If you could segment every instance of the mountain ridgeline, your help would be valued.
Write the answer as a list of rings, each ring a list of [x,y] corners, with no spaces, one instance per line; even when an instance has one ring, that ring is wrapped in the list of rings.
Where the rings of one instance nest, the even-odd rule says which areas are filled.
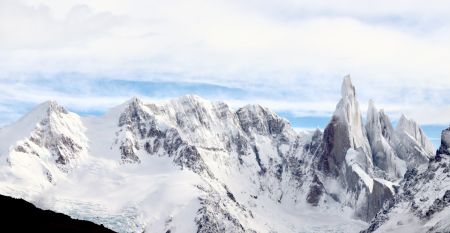
[[[417,123],[403,114],[395,128],[386,114],[370,101],[365,124],[363,121],[355,89],[349,77],[345,77],[341,89],[341,98],[329,123],[323,131],[296,132],[287,121],[268,109],[258,105],[248,105],[233,111],[226,103],[208,101],[196,96],[187,96],[156,104],[143,102],[134,98],[98,117],[81,117],[52,102],[41,104],[17,122],[0,130],[0,193],[25,199],[39,207],[49,209],[103,225],[117,232],[284,232],[358,232],[366,229],[373,231],[389,223],[395,203],[410,203],[414,197],[403,197],[415,186],[410,181],[430,175],[418,175],[433,169],[445,169],[447,165],[435,164],[449,154],[450,137],[448,131],[443,131],[442,144],[436,156],[431,143]],[[423,212],[432,209],[434,215],[445,212],[447,205],[446,193],[441,201]],[[431,224],[425,232],[441,228]],[[447,181],[449,176],[441,177]]]

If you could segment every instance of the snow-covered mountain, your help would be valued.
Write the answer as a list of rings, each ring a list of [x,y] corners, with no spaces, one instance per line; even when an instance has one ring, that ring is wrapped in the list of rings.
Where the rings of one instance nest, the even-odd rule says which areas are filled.
[[[450,128],[446,128],[442,133],[441,145],[434,158],[432,158],[426,167],[410,168],[406,173],[404,179],[401,183],[401,187],[397,196],[393,199],[386,202],[384,207],[371,222],[370,227],[363,232],[406,232],[417,233],[421,232],[434,233],[450,232],[450,153]]]
[[[136,97],[98,117],[81,117],[52,102],[41,104],[13,125],[0,129],[0,193],[25,199],[44,209],[51,209],[74,217],[99,223],[119,232],[357,232],[368,227],[368,223],[387,202],[393,199],[407,169],[429,166],[429,160],[435,161],[431,144],[416,122],[403,116],[395,129],[383,111],[379,111],[370,102],[366,124],[364,124],[354,88],[349,77],[345,77],[341,91],[342,97],[329,124],[324,131],[296,132],[287,121],[268,109],[258,105],[250,105],[234,110],[222,102],[210,102],[195,96],[187,96],[156,104],[143,102]],[[448,152],[445,146],[439,150]]]

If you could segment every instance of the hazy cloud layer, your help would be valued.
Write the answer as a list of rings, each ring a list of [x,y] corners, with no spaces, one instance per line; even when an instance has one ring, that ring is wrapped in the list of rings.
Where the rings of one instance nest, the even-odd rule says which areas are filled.
[[[40,0],[26,1],[0,0],[0,112],[7,118],[13,118],[21,108],[7,103],[35,103],[48,99],[55,99],[78,111],[86,112],[104,109],[135,95],[155,101],[191,92],[213,99],[223,99],[235,106],[250,102],[263,104],[280,111],[288,111],[298,115],[330,115],[338,98],[342,75],[351,74],[363,107],[370,97],[374,99],[378,107],[383,107],[394,117],[404,112],[423,123],[450,123],[450,13],[450,1],[363,1],[355,0],[333,1],[271,1],[267,0],[253,1],[188,1],[176,0],[160,1]],[[162,87],[154,83],[166,84],[164,92],[147,91],[133,86],[143,84],[136,81],[144,81],[149,89]],[[125,89],[121,81],[132,82]],[[111,81],[110,86],[105,86],[106,79]],[[197,85],[195,89],[188,89],[190,85]]]

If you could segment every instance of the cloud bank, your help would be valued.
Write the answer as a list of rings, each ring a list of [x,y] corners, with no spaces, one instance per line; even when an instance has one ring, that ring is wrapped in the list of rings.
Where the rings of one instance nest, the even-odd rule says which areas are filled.
[[[180,0],[152,1],[135,0],[125,1],[75,0],[62,1],[52,0],[1,0],[0,5],[0,110],[6,123],[29,106],[47,99],[54,99],[79,112],[89,112],[103,110],[135,95],[156,101],[191,92],[210,98],[224,100],[237,107],[245,103],[259,103],[280,111],[287,111],[300,116],[323,116],[331,114],[338,99],[341,79],[345,74],[351,74],[363,107],[370,98],[394,117],[404,112],[424,124],[450,124],[450,16],[450,1],[372,1],[364,0],[322,1],[276,1],[270,0],[250,1],[184,1]],[[165,91],[153,91],[163,86]]]

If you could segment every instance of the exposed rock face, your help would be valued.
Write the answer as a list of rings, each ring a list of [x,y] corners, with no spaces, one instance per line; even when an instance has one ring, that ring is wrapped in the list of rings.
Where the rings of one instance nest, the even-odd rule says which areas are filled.
[[[237,203],[231,203],[237,201],[232,194],[228,192],[229,199],[221,200],[220,194],[216,192],[211,189],[207,189],[200,187],[209,194],[205,198],[200,199],[202,207],[198,211],[198,216],[195,220],[198,227],[197,232],[202,233],[209,233],[232,232],[236,232],[240,233],[247,232],[255,232],[244,228],[239,219],[228,211],[227,207]]]
[[[343,178],[345,183],[341,188],[347,192],[347,196],[340,194],[339,198],[345,204],[352,207],[355,211],[355,216],[360,219],[367,221],[371,219],[378,211],[381,206],[380,203],[384,202],[393,196],[393,191],[383,182],[378,182],[375,177],[366,173],[360,165],[360,158],[364,156],[361,150],[357,151],[351,148],[347,152],[345,163],[345,175]]]
[[[118,133],[123,139],[118,141],[122,162],[127,163],[141,163],[140,157],[145,153],[156,155],[163,155],[173,157],[174,162],[182,167],[189,168],[197,172],[202,172],[207,170],[205,165],[196,147],[188,144],[181,137],[177,129],[173,127],[166,127],[162,128],[155,116],[139,99],[133,98],[120,116],[118,124],[120,128]]]
[[[306,199],[307,202],[314,206],[317,206],[324,192],[324,188],[323,184],[316,175],[315,175],[313,179],[313,182],[311,183],[309,191],[307,196]]]
[[[450,127],[442,131],[441,138],[441,144],[437,152],[437,154],[439,154],[450,155]]]
[[[396,128],[396,132],[397,136],[395,141],[397,153],[400,158],[406,161],[410,161],[410,165],[417,166],[421,164],[427,163],[429,159],[433,155],[434,151],[432,144],[428,139],[423,131],[414,120],[407,118],[404,114],[400,118]]]
[[[205,191],[207,195],[201,202],[203,206],[199,213],[201,217],[196,220],[200,232],[210,232],[212,228],[235,232],[252,230],[241,226],[239,215],[250,217],[240,203],[253,201],[251,197],[263,193],[277,202],[289,201],[295,203],[299,199],[305,200],[309,192],[308,200],[313,205],[318,205],[322,199],[323,186],[318,177],[309,177],[307,168],[311,163],[306,162],[304,157],[319,150],[322,136],[321,131],[316,131],[309,139],[300,137],[287,122],[266,108],[256,105],[247,105],[235,111],[230,110],[226,104],[208,102],[196,96],[187,96],[157,105],[146,105],[134,98],[125,105],[118,124],[120,129],[117,133],[116,144],[122,154],[121,158],[124,163],[141,163],[145,156],[164,156],[172,157],[174,162],[184,168],[192,170],[216,185],[222,186],[228,184],[227,192]],[[240,172],[249,173],[249,177],[240,178],[242,183],[248,183],[249,187],[239,185],[229,184],[229,177],[220,174],[234,174],[238,177]],[[247,193],[252,190],[244,199],[241,195],[235,197],[229,193]],[[238,213],[228,212],[232,205],[238,206]],[[232,203],[223,208],[224,200],[233,199]],[[217,211],[224,214],[219,216],[210,211]],[[222,217],[233,221],[223,222]],[[308,160],[314,158],[310,155]]]
[[[356,97],[355,89],[352,84],[349,76],[344,78],[341,92],[342,98],[338,104],[331,121],[325,129],[323,137],[323,153],[320,158],[318,165],[319,170],[323,171],[326,176],[336,177],[345,193],[350,194],[345,196],[337,194],[342,203],[350,206],[355,209],[356,216],[365,220],[369,220],[378,211],[379,207],[378,203],[385,201],[384,197],[389,197],[389,195],[379,195],[384,191],[379,191],[379,186],[383,186],[383,184],[377,185],[377,193],[373,191],[373,186],[374,170],[372,156],[372,150],[367,137],[366,131],[362,124],[362,119],[358,104]],[[374,123],[379,123],[378,119],[369,119]],[[381,135],[381,126],[377,128]]]
[[[374,164],[379,170],[383,172],[385,177],[392,180],[400,179],[406,171],[406,163],[397,156],[395,149],[395,144],[394,140],[396,136],[390,120],[387,115],[385,115],[383,111],[378,111],[375,107],[373,101],[370,100],[367,115],[366,129],[369,142],[371,146]]]
[[[382,183],[377,179],[374,179],[372,192],[368,194],[367,202],[368,207],[367,208],[367,213],[359,213],[362,214],[361,219],[365,219],[366,221],[370,221],[374,217],[387,201],[390,201],[394,196],[394,192],[390,189],[393,187],[388,187],[386,184]]]
[[[429,154],[433,152],[432,148],[433,148],[432,144],[428,139],[423,131],[415,121],[406,117],[405,115],[402,115],[399,120],[396,130],[407,134],[416,140],[419,144],[424,150],[425,152],[429,153]]]
[[[370,101],[367,116],[367,124],[363,127],[358,103],[356,99],[356,93],[349,76],[344,78],[341,92],[342,98],[338,104],[332,119],[324,131],[322,152],[319,156],[318,169],[324,173],[326,177],[335,177],[348,195],[339,197],[341,202],[354,208],[356,216],[367,221],[371,220],[386,201],[393,198],[395,190],[393,184],[389,181],[397,181],[402,178],[408,166],[414,167],[426,163],[431,155],[431,144],[417,124],[403,116],[395,130],[386,114],[376,109],[372,101]]]
[[[243,131],[249,134],[256,132],[265,135],[282,136],[283,130],[287,125],[288,123],[267,109],[262,107],[258,105],[248,105],[238,110],[236,113]]]
[[[448,144],[445,142],[448,130],[448,128],[442,132],[442,141],[440,149],[437,152],[435,157],[431,158],[427,167],[421,169],[413,168],[409,168],[401,184],[399,192],[392,201],[385,203],[384,207],[371,222],[369,228],[362,232],[372,232],[384,232],[388,229],[391,231],[404,231],[409,232],[413,231],[420,232],[450,232],[450,225],[448,221],[450,206],[450,192],[449,188],[450,180],[450,159],[445,153],[448,149]]]
[[[83,139],[77,141],[77,136],[81,135],[81,122],[74,116],[69,114],[63,107],[59,106],[56,102],[51,101],[43,104],[47,106],[41,106],[47,108],[45,116],[40,121],[29,139],[29,143],[25,143],[22,147],[21,144],[17,147],[26,150],[33,150],[31,143],[38,147],[47,149],[60,167],[62,169],[72,161],[76,160],[83,147]],[[35,150],[34,152],[38,157],[42,156],[39,151]],[[76,125],[70,123],[67,121],[76,121]]]
[[[372,172],[373,163],[372,163],[370,146],[366,136],[366,132],[362,124],[361,114],[359,109],[359,105],[356,99],[355,87],[352,85],[350,77],[346,76],[342,85],[341,93],[342,97],[336,108],[331,121],[326,128],[324,132],[324,154],[322,158],[324,164],[320,166],[325,172],[333,175],[342,177],[343,175],[342,168],[348,148],[358,149],[363,151],[362,155],[365,156],[363,164],[360,164],[367,173]]]
[[[23,135],[26,137],[17,142],[10,150],[7,159],[10,166],[19,168],[25,165],[29,167],[37,167],[41,170],[41,174],[28,174],[37,179],[43,177],[48,183],[53,183],[65,173],[69,172],[76,167],[79,162],[86,153],[87,145],[87,140],[84,134],[84,129],[80,119],[77,115],[70,113],[53,101],[48,101],[38,106],[18,122],[28,122],[31,132]],[[12,132],[6,133],[12,137],[16,133],[20,135],[20,129],[15,129],[19,132]],[[40,184],[44,186],[48,184]]]
[[[121,160],[125,163],[140,162],[140,160],[136,153],[141,147],[137,140],[147,137],[147,124],[154,125],[154,118],[146,110],[145,112],[143,104],[138,98],[132,98],[122,114],[120,116],[118,126],[121,127],[121,131],[125,133],[125,139],[120,143]]]

